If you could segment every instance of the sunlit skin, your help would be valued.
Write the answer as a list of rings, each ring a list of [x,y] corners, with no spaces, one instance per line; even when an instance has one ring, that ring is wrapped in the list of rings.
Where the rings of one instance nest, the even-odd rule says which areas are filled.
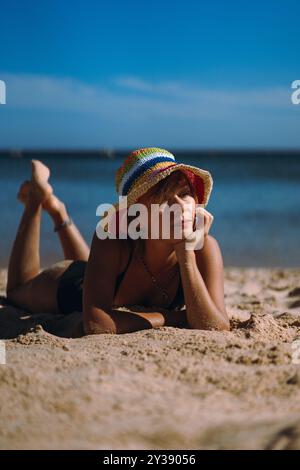
[[[186,302],[186,309],[179,312],[167,310],[161,292],[154,286],[137,256],[133,258],[116,298],[113,292],[117,274],[123,271],[128,259],[124,247],[128,246],[126,240],[100,240],[94,235],[84,283],[84,324],[86,332],[91,333],[103,332],[122,333],[147,328],[169,325],[200,329],[229,329],[229,322],[224,302],[224,289],[222,256],[217,241],[209,235],[207,229],[211,221],[206,219],[205,238],[203,249],[194,251],[185,249],[186,236],[192,232],[193,224],[190,214],[195,215],[196,201],[188,184],[181,172],[175,172],[168,177],[170,184],[169,189],[162,199],[157,196],[155,187],[137,201],[143,204],[149,209],[151,203],[167,202],[168,204],[179,203],[183,209],[183,219],[186,223],[182,239],[150,239],[135,242],[136,255],[142,250],[144,259],[150,271],[163,285],[167,286],[171,297],[176,293],[179,280],[176,276],[168,286],[168,279],[172,279],[177,262],[179,264]],[[139,312],[131,307],[131,313],[120,313],[114,310],[118,305],[126,305],[130,307],[137,305],[148,307],[148,311]],[[150,210],[148,210],[148,223],[150,220]],[[94,280],[98,275],[98,281],[96,285]]]
[[[212,220],[209,213],[205,214],[204,235],[204,244],[201,250],[185,250],[186,237],[193,229],[196,202],[196,197],[182,172],[176,171],[164,180],[162,193],[156,185],[137,201],[148,206],[154,202],[158,203],[165,202],[170,205],[175,202],[181,205],[184,231],[181,238],[135,240],[117,239],[100,240],[95,232],[90,250],[74,223],[63,228],[58,233],[64,254],[64,260],[40,272],[39,243],[41,216],[42,210],[49,214],[56,226],[61,223],[68,217],[65,205],[55,195],[48,181],[50,173],[49,169],[39,161],[32,161],[32,179],[22,184],[17,198],[24,204],[24,209],[10,258],[8,274],[7,297],[16,304],[34,313],[44,312],[59,313],[56,301],[56,293],[59,278],[73,260],[83,260],[87,261],[83,290],[83,324],[85,334],[108,333],[126,333],[148,328],[155,328],[163,326],[173,326],[198,329],[229,330],[229,322],[224,302],[223,260],[218,243],[208,232]],[[174,298],[178,288],[180,270],[185,298],[185,308],[181,310],[169,310],[162,292],[153,283],[140,260],[139,254],[143,254],[144,259],[149,269],[168,293],[170,300]],[[119,289],[115,293],[116,277],[123,272],[128,262],[131,242],[134,253]],[[127,306],[127,311],[116,310],[121,306]],[[177,221],[171,221],[171,228]]]

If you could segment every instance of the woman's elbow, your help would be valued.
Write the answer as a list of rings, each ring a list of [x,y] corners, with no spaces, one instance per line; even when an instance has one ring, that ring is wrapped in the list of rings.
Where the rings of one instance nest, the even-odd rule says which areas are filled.
[[[229,319],[223,319],[225,320],[221,323],[220,324],[218,330],[221,331],[230,331],[230,323]]]
[[[222,315],[220,312],[220,318],[218,322],[217,328],[215,328],[219,331],[230,331],[230,322],[226,311],[224,314],[222,311]]]
[[[228,317],[227,314],[228,313],[224,314],[219,313],[216,318],[204,321],[200,318],[198,322],[194,324],[190,324],[190,328],[193,329],[205,330],[216,331],[230,331],[230,322]]]
[[[215,329],[218,331],[230,331],[230,323],[228,315],[226,309],[224,312],[223,310],[218,312],[218,322],[217,320]]]

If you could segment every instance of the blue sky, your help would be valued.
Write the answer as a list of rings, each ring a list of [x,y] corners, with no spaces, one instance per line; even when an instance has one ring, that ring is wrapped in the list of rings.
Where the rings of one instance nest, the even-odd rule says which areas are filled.
[[[299,1],[217,1],[206,3],[199,1],[97,1],[1,1],[0,52],[0,79],[7,83],[7,105],[0,105],[0,148],[39,147],[121,147],[160,146],[182,148],[259,148],[300,147],[300,105],[291,105],[291,82],[300,78],[300,5]]]

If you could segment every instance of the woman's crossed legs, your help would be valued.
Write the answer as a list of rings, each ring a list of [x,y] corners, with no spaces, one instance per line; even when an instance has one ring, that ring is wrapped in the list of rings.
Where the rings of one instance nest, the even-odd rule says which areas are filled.
[[[74,223],[68,224],[62,226],[63,222],[69,219],[65,205],[53,194],[53,190],[48,181],[51,172],[43,163],[37,160],[32,160],[31,164],[32,168],[31,180],[23,183],[20,188],[17,198],[24,203],[24,211],[17,231],[9,261],[7,287],[6,291],[8,299],[16,305],[29,310],[34,313],[59,313],[56,298],[58,279],[68,267],[73,260],[87,260],[89,256],[89,248]],[[64,254],[64,260],[40,272],[40,255],[39,251],[40,241],[40,229],[42,210],[46,211],[51,217],[56,227],[60,227],[58,234]]]

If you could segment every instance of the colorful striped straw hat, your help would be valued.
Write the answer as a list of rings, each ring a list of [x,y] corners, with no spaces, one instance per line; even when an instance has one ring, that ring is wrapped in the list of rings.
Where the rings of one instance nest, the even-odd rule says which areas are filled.
[[[115,180],[116,189],[119,196],[127,196],[127,208],[138,201],[138,199],[157,183],[168,176],[173,172],[177,170],[182,170],[186,175],[194,188],[197,195],[199,204],[207,205],[213,185],[212,177],[208,171],[184,163],[176,162],[175,157],[172,153],[162,148],[150,147],[136,150],[130,153],[116,173]],[[119,210],[119,201],[113,205],[113,213]],[[107,224],[102,226],[107,232]]]

